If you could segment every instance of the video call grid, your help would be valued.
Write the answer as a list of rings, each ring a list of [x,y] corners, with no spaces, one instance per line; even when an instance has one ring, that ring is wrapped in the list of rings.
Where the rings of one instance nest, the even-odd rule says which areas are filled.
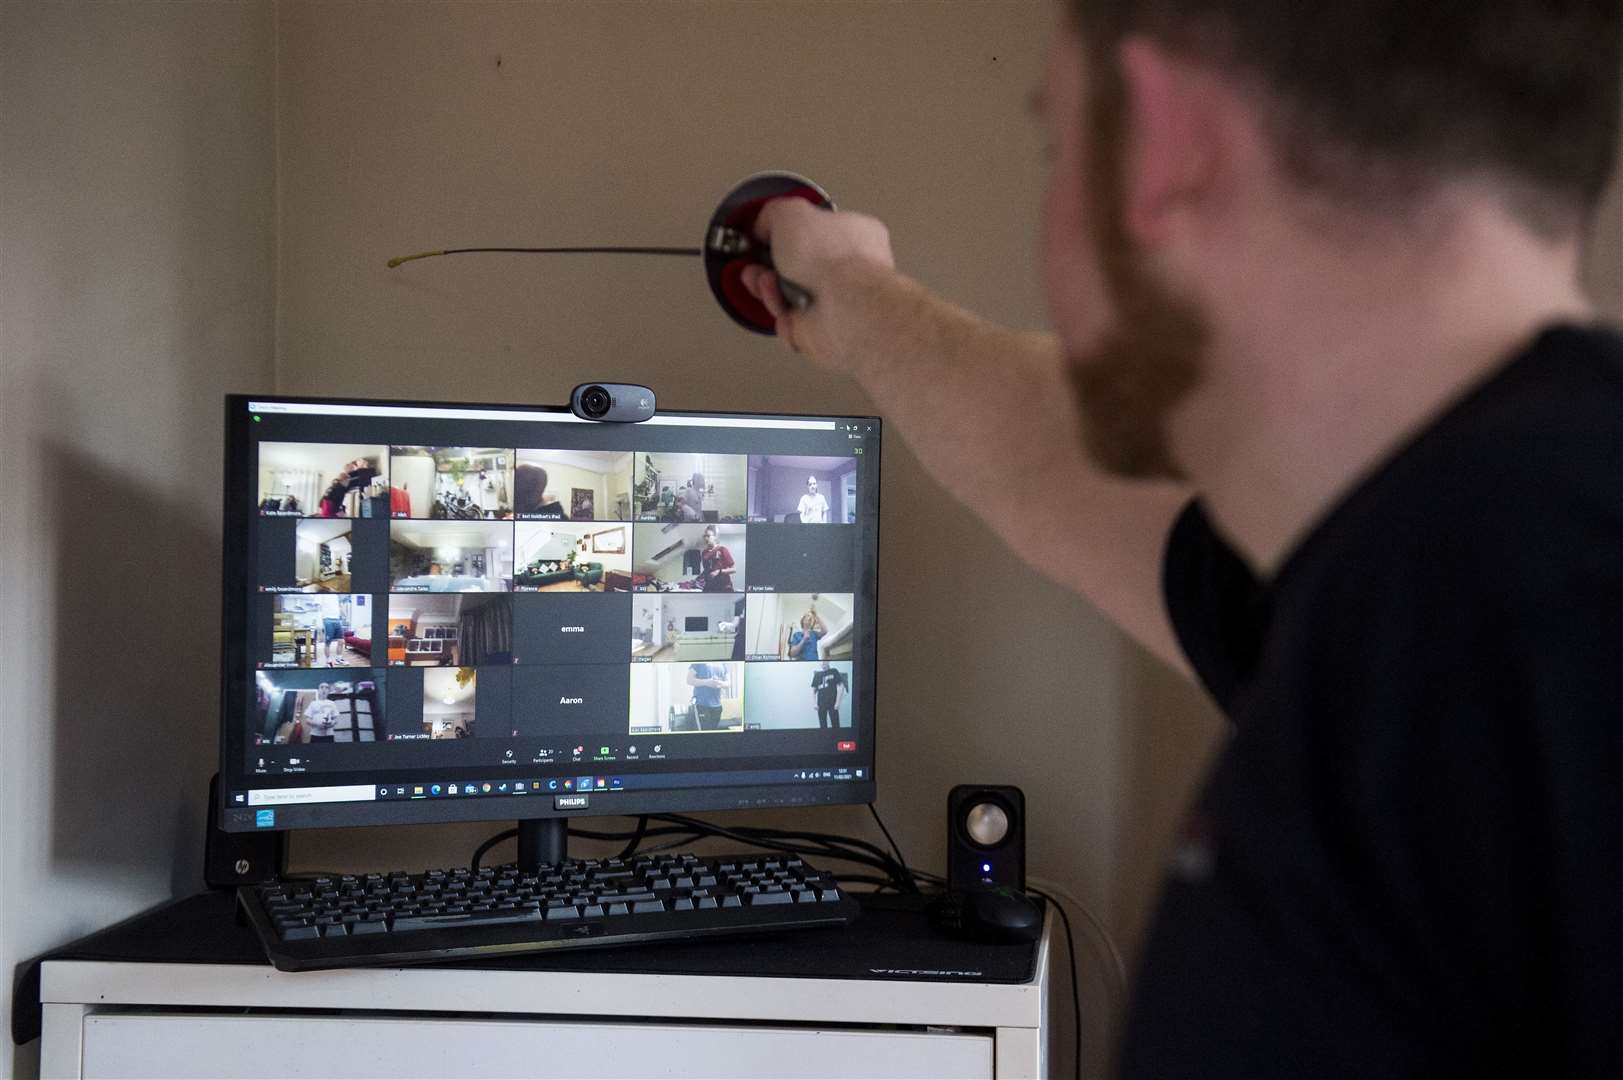
[[[502,537],[513,547],[508,548],[516,554],[521,532],[530,527],[529,522],[558,522],[556,528],[580,526],[581,522],[572,520],[557,510],[531,515],[521,514],[500,502],[502,497],[512,490],[508,484],[503,470],[512,465],[514,476],[522,475],[517,469],[525,463],[526,452],[521,450],[505,451],[479,449],[475,452],[467,454],[465,465],[457,479],[459,488],[466,492],[466,481],[471,472],[477,485],[496,497],[496,506],[481,506],[480,511],[490,516],[477,518],[450,516],[441,509],[446,505],[436,501],[434,509],[443,511],[437,516],[432,510],[427,518],[418,516],[400,502],[392,488],[388,497],[391,501],[391,515],[389,519],[391,546],[390,557],[392,563],[396,555],[394,548],[397,528],[408,529],[413,526],[397,526],[396,522],[446,522],[454,528],[458,522],[477,521],[481,527],[497,526],[496,531],[491,533],[492,538]],[[610,520],[597,517],[591,500],[583,507],[578,491],[572,493],[572,512],[578,514],[584,510],[588,511],[589,525],[618,526],[622,539],[628,531],[635,538],[638,526],[644,527],[641,542],[635,539],[629,544],[610,545],[625,548],[634,565],[639,558],[645,558],[643,547],[656,548],[666,543],[673,527],[679,524],[671,518],[681,516],[681,507],[699,507],[698,513],[689,516],[702,516],[700,521],[681,521],[680,525],[698,527],[701,532],[707,527],[714,527],[718,534],[744,532],[742,524],[732,521],[702,521],[704,490],[697,473],[690,478],[695,495],[677,495],[675,499],[663,498],[658,509],[645,504],[632,503],[644,511],[640,519],[636,516],[627,517],[623,512],[628,504],[623,501],[617,505],[622,512]],[[520,571],[515,563],[514,579],[502,579],[499,588],[460,591],[453,593],[435,592],[428,588],[384,594],[371,594],[376,601],[387,598],[388,608],[373,605],[374,623],[380,619],[387,623],[390,618],[389,612],[399,600],[410,600],[424,595],[466,597],[490,593],[505,594],[510,590],[515,594],[512,598],[515,603],[530,601],[530,597],[522,595],[527,587],[518,583],[522,573],[537,569],[543,572],[556,572],[557,568],[545,565],[535,568],[527,564]],[[741,685],[734,696],[737,700],[739,715],[732,718],[735,724],[710,723],[698,730],[728,730],[735,726],[741,730],[748,722],[743,704],[744,695],[742,686],[747,680],[747,665],[735,652],[724,657],[719,656],[696,662],[682,661],[658,664],[660,668],[696,670],[700,667],[708,667],[711,663],[732,665],[735,680]],[[368,485],[381,481],[385,486],[394,471],[395,458],[408,458],[434,457],[432,448],[400,448],[390,447],[390,470],[365,468],[356,464],[363,459],[352,459],[344,465],[345,470],[353,469],[355,475],[348,483],[358,480],[358,487],[364,491]],[[346,506],[343,500],[335,491],[332,497],[317,504],[318,508],[332,515],[318,520],[345,520],[344,515],[359,511],[361,515],[358,520],[365,520],[367,512],[376,513],[378,497],[374,491],[366,495],[368,503],[359,503],[358,499],[351,498]],[[699,589],[671,589],[667,591],[655,591],[657,586],[647,583],[637,583],[634,578],[629,582],[621,582],[622,588],[613,591],[621,596],[629,593],[646,597],[671,598],[679,602],[688,596],[713,598],[730,594],[719,592],[705,592]],[[389,669],[346,667],[331,669],[334,675],[349,674],[351,685],[369,682],[374,689],[385,681],[383,676]],[[775,652],[771,655],[756,649],[746,653],[749,661],[758,664],[762,661],[798,660],[805,661],[809,654],[802,653],[792,656]],[[777,598],[768,592],[751,597],[739,596],[747,612],[750,605],[762,605]],[[633,712],[629,718],[633,731],[638,730],[638,721],[642,719],[641,731],[659,730],[658,724],[648,725],[646,716],[640,717]],[[734,575],[731,592],[741,594],[747,586],[747,578],[742,573]],[[634,656],[620,659],[620,664],[630,660],[633,666],[624,672],[627,682],[636,682],[635,667],[639,658]],[[848,696],[850,660],[839,661],[847,671],[845,679],[839,680],[841,690]],[[731,457],[735,462],[748,463],[749,457],[745,455],[707,455],[711,461],[719,457]],[[844,594],[843,598],[848,613],[853,616],[853,625],[847,628],[849,633],[855,633],[854,612],[850,612],[851,594]],[[449,509],[465,512],[468,505],[467,497],[463,496],[461,501],[451,505]],[[750,525],[764,525],[772,519],[766,517],[752,517],[746,514]],[[629,457],[633,463],[646,458],[651,459],[653,455],[642,455],[632,452],[618,456]],[[595,595],[589,591],[584,593],[573,592],[551,594],[555,597]],[[268,662],[266,669],[299,670],[295,667],[289,668]],[[577,658],[577,662],[590,663],[597,661],[599,656]],[[409,662],[390,660],[391,667],[411,666]],[[396,586],[399,579],[391,569],[391,588]],[[538,591],[533,598],[540,601],[549,595]],[[801,635],[796,631],[788,631],[786,636],[792,639]],[[514,663],[523,663],[523,657],[516,655],[512,658]],[[505,527],[512,530],[508,536],[500,537]],[[827,716],[819,716],[826,723],[836,726]],[[269,513],[262,498],[261,514]],[[632,636],[632,652],[636,651],[637,639]],[[598,595],[610,592],[606,583]],[[855,463],[853,459],[849,463],[850,471],[855,472]],[[666,458],[678,458],[685,455],[667,454]],[[607,458],[617,456],[611,452],[600,456]],[[547,664],[547,658],[543,655],[538,663]],[[439,640],[442,647],[447,642],[442,636]],[[543,524],[537,527],[545,529],[553,526]],[[442,666],[436,669],[442,672],[449,668]],[[652,664],[654,657],[644,658]],[[815,488],[815,484],[807,484],[808,488]],[[679,509],[671,511],[673,503]],[[520,734],[516,727],[512,734]],[[581,544],[582,551],[589,545]],[[503,512],[512,516],[503,518]],[[444,567],[434,568],[443,572]],[[819,666],[813,661],[812,668]],[[738,515],[729,515],[736,520]],[[712,516],[719,517],[719,511]],[[370,674],[370,679],[362,678]]]

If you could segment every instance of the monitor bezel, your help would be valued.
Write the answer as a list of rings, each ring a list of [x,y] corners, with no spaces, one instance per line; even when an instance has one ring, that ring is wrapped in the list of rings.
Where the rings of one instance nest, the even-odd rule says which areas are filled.
[[[308,804],[300,809],[318,809],[319,821],[287,821],[284,814],[273,831],[378,826],[427,825],[463,822],[592,818],[647,814],[789,809],[811,806],[863,805],[873,803],[877,795],[878,723],[878,634],[880,538],[880,484],[883,420],[871,415],[660,409],[657,415],[697,418],[783,420],[849,420],[873,425],[864,444],[865,455],[872,455],[872,622],[865,639],[866,655],[853,657],[853,664],[863,663],[863,699],[873,718],[868,745],[851,764],[867,769],[865,779],[789,785],[686,788],[615,792],[609,801],[581,809],[557,809],[548,795],[500,799],[375,801]],[[249,566],[247,537],[241,523],[251,518],[257,489],[256,474],[250,453],[251,402],[394,408],[412,408],[571,414],[569,406],[411,399],[355,398],[338,396],[234,393],[225,396],[222,521],[221,674],[218,726],[218,759],[221,798],[212,815],[217,826],[227,832],[264,832],[269,830],[234,822],[224,793],[239,783],[250,783],[240,760],[232,762],[231,725],[241,720],[231,713],[246,698],[249,642],[244,631],[253,568]]]

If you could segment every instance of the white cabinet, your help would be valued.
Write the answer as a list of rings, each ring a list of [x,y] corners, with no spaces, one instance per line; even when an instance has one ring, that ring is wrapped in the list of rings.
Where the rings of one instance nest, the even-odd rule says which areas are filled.
[[[47,1078],[356,1077],[395,1080],[461,1077],[1034,1077],[1047,1075],[1049,937],[1044,935],[1032,981],[1018,985],[935,981],[930,972],[887,972],[883,979],[726,977],[423,967],[287,973],[264,966],[50,960],[42,968],[43,1038],[40,1075]]]

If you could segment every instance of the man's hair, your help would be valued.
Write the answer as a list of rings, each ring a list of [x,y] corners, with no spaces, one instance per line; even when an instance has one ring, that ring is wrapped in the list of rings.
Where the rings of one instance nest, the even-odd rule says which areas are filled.
[[[1623,0],[1181,0],[1070,0],[1087,49],[1095,89],[1119,90],[1115,49],[1128,35],[1141,34],[1184,56],[1217,67],[1264,92],[1280,161],[1299,182],[1345,194],[1381,199],[1425,190],[1438,181],[1481,174],[1506,183],[1512,210],[1539,231],[1558,234],[1594,209],[1605,189],[1617,156],[1623,70]]]

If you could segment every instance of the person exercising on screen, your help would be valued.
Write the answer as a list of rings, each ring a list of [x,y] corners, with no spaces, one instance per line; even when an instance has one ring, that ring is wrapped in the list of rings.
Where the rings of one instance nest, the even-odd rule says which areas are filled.
[[[855,377],[928,468],[1035,568],[1087,598],[1169,666],[1199,679],[1235,724],[1181,832],[1135,982],[1118,1058],[1124,1077],[1622,1077],[1623,865],[1616,857],[1623,796],[1623,337],[1598,324],[1578,282],[1580,245],[1615,165],[1623,49],[1623,0],[1398,4],[1373,0],[1066,0],[1033,108],[1050,143],[1040,262],[1054,334],[1006,330],[948,303],[896,269],[887,230],[876,219],[788,198],[767,204],[755,225],[778,270],[816,298],[804,311],[787,308],[769,269],[750,266],[744,283],[774,314],[781,342],[827,370]]]
[[[806,493],[801,496],[797,508],[799,521],[804,524],[825,524],[828,519],[828,503],[826,497],[819,493],[817,477],[808,475],[806,486]]]
[[[829,661],[823,660],[818,670],[813,673],[811,683],[814,699],[814,707],[818,716],[819,728],[840,728],[840,705],[843,697],[842,690],[850,686],[844,672],[832,668]]]
[[[702,533],[701,568],[702,592],[734,592],[733,569],[735,565],[731,551],[717,542],[717,529],[713,526],[707,526]]]
[[[728,672],[726,664],[696,663],[689,665],[687,683],[692,689],[692,703],[698,728],[705,731],[720,729],[722,716],[721,691],[728,686]]]

